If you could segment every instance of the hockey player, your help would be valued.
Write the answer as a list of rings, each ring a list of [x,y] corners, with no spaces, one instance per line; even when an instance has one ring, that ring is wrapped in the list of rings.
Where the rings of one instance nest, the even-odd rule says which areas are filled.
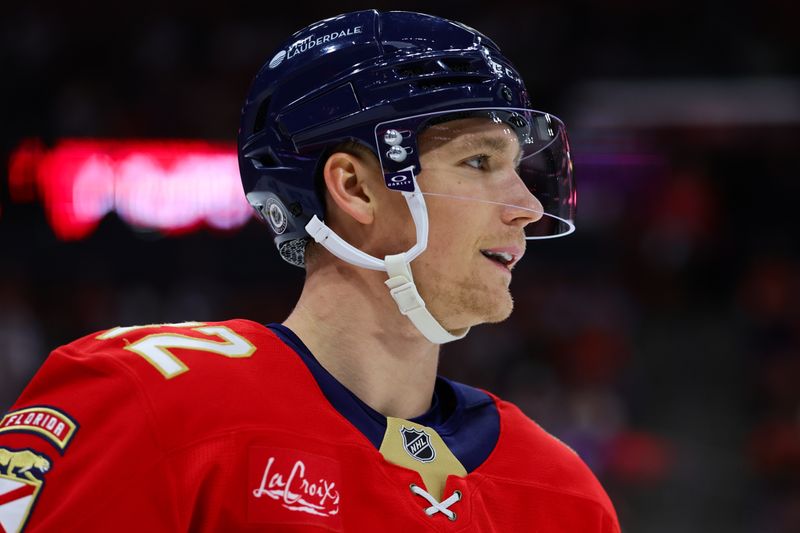
[[[552,115],[533,110],[520,76],[493,41],[467,26],[418,13],[361,11],[318,22],[294,34],[269,59],[255,79],[244,106],[239,137],[239,164],[247,199],[270,228],[282,259],[306,269],[306,282],[296,308],[282,324],[263,325],[246,320],[119,327],[95,333],[54,351],[10,412],[0,422],[0,531],[332,531],[619,532],[615,511],[599,483],[577,455],[522,414],[517,407],[486,392],[436,376],[440,345],[464,337],[472,325],[504,320],[512,310],[509,282],[528,240],[571,233],[575,203],[569,147],[563,124]]]

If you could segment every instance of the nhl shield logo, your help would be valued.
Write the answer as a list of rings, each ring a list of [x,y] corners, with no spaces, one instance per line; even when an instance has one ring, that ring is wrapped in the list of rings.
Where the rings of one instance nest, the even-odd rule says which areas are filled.
[[[404,448],[409,455],[420,462],[428,463],[434,460],[436,456],[436,452],[432,445],[430,436],[426,433],[417,429],[401,426],[400,430],[403,440],[403,444]]]

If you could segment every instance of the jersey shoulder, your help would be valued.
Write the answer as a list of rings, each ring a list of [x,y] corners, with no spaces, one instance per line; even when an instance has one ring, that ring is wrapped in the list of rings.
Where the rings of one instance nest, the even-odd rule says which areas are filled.
[[[67,359],[72,366],[98,367],[127,376],[148,396],[163,407],[169,407],[171,403],[190,405],[192,399],[232,395],[242,404],[264,400],[259,391],[285,387],[287,381],[302,380],[307,375],[301,362],[279,337],[264,325],[243,318],[216,322],[190,322],[116,327],[86,336],[56,350],[61,359]]]
[[[53,351],[9,411],[0,417],[0,531],[21,531],[27,527],[37,531],[95,531],[99,525],[117,520],[121,523],[152,524],[149,530],[186,530],[172,522],[176,517],[172,465],[179,452],[199,439],[217,435],[227,429],[232,433],[249,422],[253,409],[224,418],[225,388],[237,390],[238,384],[221,373],[218,360],[231,363],[251,361],[259,350],[268,351],[272,341],[265,327],[244,320],[213,323],[189,323],[115,328],[85,336]],[[144,518],[134,515],[135,509],[147,509]],[[245,394],[242,410],[252,406]],[[231,364],[232,373],[248,374]]]
[[[193,376],[224,370],[220,365],[226,361],[251,359],[256,353],[281,349],[282,343],[262,325],[245,319],[234,319],[225,321],[213,322],[190,321],[186,322],[115,327],[87,335],[57,349],[76,363],[92,365],[102,365],[107,364],[121,366],[138,377],[145,379],[161,377],[170,380],[190,371]]]
[[[173,323],[159,323],[113,327],[88,334],[61,347],[79,353],[83,353],[88,356],[106,354],[124,348],[147,337],[169,335],[175,335],[200,339],[216,335],[218,338],[220,330],[229,330],[236,334],[248,337],[254,336],[259,337],[264,335],[266,328],[260,324],[244,319],[233,319],[222,321],[188,321]]]
[[[492,474],[522,480],[528,480],[542,489],[554,492],[561,492],[593,501],[605,509],[609,516],[616,517],[612,503],[595,475],[575,451],[560,440],[546,431],[526,415],[513,403],[496,398],[501,422],[501,433],[496,452],[492,458]]]
[[[54,350],[15,404],[15,411],[37,406],[50,406],[69,414],[80,424],[94,418],[101,405],[114,405],[115,412],[120,411],[123,404],[148,415],[149,424],[160,436],[165,449],[179,446],[188,439],[255,425],[285,429],[296,428],[309,417],[297,413],[320,403],[309,400],[321,396],[315,381],[301,360],[267,327],[243,318],[219,322],[195,322],[117,327],[88,335]]]

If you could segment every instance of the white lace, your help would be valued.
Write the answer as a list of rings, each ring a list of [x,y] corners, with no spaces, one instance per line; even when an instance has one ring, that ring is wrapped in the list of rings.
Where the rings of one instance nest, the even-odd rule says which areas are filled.
[[[443,513],[448,518],[452,521],[456,520],[456,513],[450,510],[449,507],[461,500],[462,496],[461,492],[457,490],[449,497],[441,502],[438,502],[433,496],[423,489],[415,484],[411,484],[410,487],[412,493],[422,497],[432,505],[425,510],[426,515],[431,516],[439,512]]]

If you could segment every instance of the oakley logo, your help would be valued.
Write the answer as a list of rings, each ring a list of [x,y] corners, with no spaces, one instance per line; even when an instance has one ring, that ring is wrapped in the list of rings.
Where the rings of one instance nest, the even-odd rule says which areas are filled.
[[[400,172],[385,174],[385,182],[388,188],[407,192],[414,192],[413,172],[410,170],[405,170]]]

